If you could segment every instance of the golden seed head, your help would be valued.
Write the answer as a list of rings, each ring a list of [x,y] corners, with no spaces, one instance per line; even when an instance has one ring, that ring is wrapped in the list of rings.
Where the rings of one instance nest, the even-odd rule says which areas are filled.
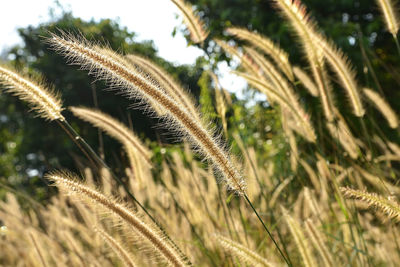
[[[36,111],[40,117],[49,120],[64,120],[64,118],[61,114],[62,110],[62,101],[59,96],[41,82],[35,81],[18,73],[10,68],[4,66],[0,66],[0,84],[6,87],[6,91],[12,93],[22,100],[28,103],[32,108],[32,110]]]

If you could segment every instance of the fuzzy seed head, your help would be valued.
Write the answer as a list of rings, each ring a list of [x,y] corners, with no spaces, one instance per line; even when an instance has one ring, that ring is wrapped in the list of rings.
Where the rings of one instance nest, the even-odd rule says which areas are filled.
[[[147,241],[153,246],[155,251],[161,255],[170,265],[178,267],[187,266],[185,262],[170,244],[164,240],[164,236],[154,230],[154,229],[128,208],[111,197],[103,195],[103,194],[77,181],[77,177],[71,174],[64,172],[54,172],[46,175],[46,178],[52,181],[54,181],[58,188],[76,197],[86,199],[104,209],[110,212],[118,217],[133,229],[136,233],[140,235],[142,239]]]
[[[98,110],[80,107],[70,107],[70,109],[74,115],[83,120],[86,121],[99,128],[122,143],[126,148],[128,154],[128,150],[130,146],[131,147],[140,154],[143,159],[151,166],[151,152],[145,147],[137,136],[133,132],[120,122],[108,115]]]
[[[385,198],[375,193],[370,193],[365,191],[357,190],[347,187],[341,187],[340,189],[344,196],[345,197],[351,199],[357,199],[367,203],[370,207],[374,207],[380,210],[386,214],[389,218],[394,219],[398,221],[400,217],[400,207],[398,203],[393,201],[388,198]]]
[[[368,88],[364,88],[363,91],[364,93],[370,101],[370,102],[374,104],[375,106],[382,114],[388,122],[390,127],[394,129],[398,127],[399,125],[399,121],[398,117],[396,113],[384,99],[377,93]]]
[[[184,18],[184,22],[188,29],[190,33],[190,37],[194,44],[195,43],[202,43],[207,37],[209,33],[205,28],[204,22],[200,19],[200,18],[193,10],[191,5],[182,0],[171,0],[180,10],[182,13]]]
[[[394,2],[396,0],[377,0],[377,2],[383,14],[386,24],[388,30],[393,36],[396,40],[397,33],[399,29],[399,24],[397,12],[398,12]]]
[[[0,84],[5,86],[7,92],[9,92],[15,95],[23,101],[27,102],[38,115],[39,116],[47,120],[64,120],[64,118],[61,114],[62,110],[62,102],[59,96],[41,82],[34,81],[29,78],[25,77],[14,70],[10,68],[0,65]]]
[[[140,73],[128,68],[115,59],[116,55],[112,57],[100,53],[96,50],[96,46],[91,45],[85,40],[80,41],[69,35],[65,35],[62,37],[54,35],[47,40],[56,50],[62,54],[73,64],[79,65],[84,69],[88,69],[90,73],[94,75],[99,79],[105,80],[115,88],[119,89],[130,97],[141,100],[143,104],[156,103],[161,109],[166,111],[164,118],[168,123],[170,129],[183,134],[193,143],[206,158],[211,160],[214,165],[222,174],[223,180],[231,190],[233,190],[239,194],[245,194],[245,183],[242,176],[230,159],[230,157],[221,144],[214,137],[212,132],[200,123],[180,104]]]

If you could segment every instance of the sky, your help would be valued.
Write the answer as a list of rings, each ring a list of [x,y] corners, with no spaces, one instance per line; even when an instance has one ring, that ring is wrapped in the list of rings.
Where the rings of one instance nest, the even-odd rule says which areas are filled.
[[[193,46],[188,47],[185,39],[179,30],[173,38],[172,35],[173,28],[181,25],[182,20],[180,16],[180,12],[172,2],[167,0],[113,0],[109,1],[93,0],[59,0],[58,2],[67,10],[71,10],[74,16],[79,17],[85,20],[89,20],[93,18],[97,21],[103,18],[118,19],[121,26],[126,26],[129,30],[134,32],[138,35],[137,40],[153,40],[158,52],[159,56],[171,62],[178,64],[193,64],[198,56],[204,55],[201,50]],[[18,28],[30,25],[37,25],[42,22],[46,22],[50,19],[49,8],[53,7],[57,13],[58,9],[53,0],[5,0],[2,4],[2,13],[0,17],[0,52],[12,46],[21,42],[17,32]],[[241,89],[245,87],[245,82],[229,73],[229,69],[226,64],[220,64],[219,69],[220,77],[222,86],[227,90],[235,92],[240,95]]]

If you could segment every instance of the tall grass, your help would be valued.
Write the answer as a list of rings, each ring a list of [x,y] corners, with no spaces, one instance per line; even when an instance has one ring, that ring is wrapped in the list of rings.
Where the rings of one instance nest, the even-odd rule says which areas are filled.
[[[250,87],[266,95],[272,110],[276,111],[278,122],[273,127],[273,132],[264,125],[266,134],[255,133],[250,137],[243,137],[241,130],[253,126],[260,116],[254,107],[248,107],[244,116],[240,113],[209,67],[205,70],[214,82],[208,85],[215,90],[215,101],[218,118],[214,123],[221,123],[226,141],[222,141],[206,120],[207,114],[201,114],[193,99],[167,72],[145,58],[137,55],[122,55],[73,34],[53,33],[46,41],[52,48],[66,57],[68,62],[87,70],[96,78],[105,80],[109,86],[146,106],[145,111],[151,110],[175,136],[183,137],[182,142],[160,156],[163,163],[155,168],[151,151],[127,126],[99,110],[73,107],[68,108],[76,117],[94,125],[121,143],[129,160],[125,177],[118,177],[71,126],[64,117],[61,96],[40,79],[23,75],[4,65],[0,65],[0,81],[6,91],[29,103],[38,116],[58,123],[94,164],[80,169],[86,179],[66,172],[52,172],[45,176],[61,190],[44,205],[9,187],[5,200],[0,202],[0,263],[9,266],[142,266],[184,266],[192,264],[196,266],[334,266],[338,264],[349,266],[396,266],[400,260],[399,232],[397,223],[400,210],[397,199],[400,193],[398,185],[400,153],[397,111],[374,89],[365,89],[361,92],[379,111],[385,119],[377,125],[373,111],[363,100],[360,89],[364,87],[357,77],[357,71],[344,52],[322,34],[301,1],[274,0],[275,6],[288,21],[296,34],[298,43],[308,62],[303,66],[294,66],[290,61],[290,54],[267,37],[243,28],[229,27],[227,33],[247,43],[242,47],[220,40],[213,40],[228,54],[239,59],[241,65],[234,73],[246,79]],[[183,13],[193,43],[203,43],[208,37],[208,32],[193,8],[183,1],[173,1]],[[320,116],[310,116],[308,98],[300,98],[299,88],[305,88],[319,104]],[[387,12],[388,1],[380,1],[387,22],[393,24],[395,9]],[[346,91],[349,100],[347,105],[336,105],[335,98]],[[30,203],[27,210],[20,206],[19,198]],[[392,34],[398,30],[389,25]],[[340,83],[330,83],[335,77]],[[356,117],[344,116],[352,112]],[[359,123],[363,130],[355,130]],[[382,127],[390,134],[385,136]],[[226,145],[232,144],[232,152]]]

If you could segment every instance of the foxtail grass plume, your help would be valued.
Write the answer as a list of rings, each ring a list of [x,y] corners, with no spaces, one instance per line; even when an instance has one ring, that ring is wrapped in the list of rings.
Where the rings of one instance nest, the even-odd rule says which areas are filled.
[[[134,72],[138,71],[136,67],[132,65],[132,63],[125,57],[123,57],[118,54],[112,50],[106,47],[97,46],[93,46],[93,48],[98,53],[113,59],[114,61],[119,63],[132,72]],[[152,108],[157,115],[161,116],[165,115],[166,111],[160,108],[157,103],[153,102],[149,103],[152,107]]]
[[[381,10],[385,20],[386,26],[388,30],[393,36],[396,40],[399,27],[398,15],[397,13],[398,11],[395,5],[395,0],[376,0]]]
[[[113,250],[118,256],[124,264],[124,265],[129,267],[133,267],[137,266],[134,261],[132,256],[121,244],[105,231],[95,227],[95,231],[100,235]]]
[[[293,82],[294,78],[290,62],[289,61],[289,55],[270,39],[258,33],[252,32],[244,28],[231,27],[226,30],[229,34],[233,35],[242,40],[246,41],[255,47],[259,49],[264,53],[271,57],[274,61],[279,67],[282,72]]]
[[[370,89],[364,87],[363,91],[364,93],[370,101],[370,102],[374,104],[375,106],[382,114],[388,122],[390,127],[394,129],[398,127],[399,125],[399,120],[397,115],[387,102],[377,93]]]
[[[240,61],[242,66],[247,72],[257,76],[261,77],[260,68],[251,58],[247,56],[242,54],[238,51],[237,47],[234,47],[221,40],[215,39],[213,40],[226,52],[232,56],[233,56],[237,57]]]
[[[361,98],[359,92],[359,88],[357,84],[356,78],[356,74],[352,65],[347,56],[332,42],[327,40],[320,35],[315,37],[315,41],[319,44],[319,48],[322,50],[325,57],[330,64],[333,69],[336,73],[339,79],[349,98],[355,116],[362,117],[365,112],[363,107]]]
[[[275,101],[276,101],[282,106],[288,109],[290,113],[296,120],[300,124],[300,128],[304,131],[299,132],[304,138],[310,142],[316,142],[316,136],[312,126],[311,125],[308,117],[305,113],[293,106],[290,100],[285,97],[281,95],[281,93],[271,86],[265,79],[261,79],[252,75],[241,72],[235,71],[231,72],[245,79],[249,84],[257,89],[261,92],[270,97]]]
[[[198,111],[196,108],[194,101],[187,92],[174,78],[159,66],[154,63],[148,59],[138,55],[130,54],[125,57],[128,62],[137,66],[146,73],[159,84],[161,89],[162,89],[176,101],[184,106],[187,111],[191,113],[197,120],[201,121],[201,119]]]
[[[347,124],[343,118],[339,117],[337,123],[331,122],[327,122],[327,127],[332,137],[338,140],[342,146],[350,156],[351,158],[355,159],[358,157],[359,153],[359,148],[354,137],[351,132]]]
[[[187,26],[190,33],[190,37],[194,44],[195,43],[202,43],[207,37],[209,33],[205,28],[204,22],[200,19],[200,18],[193,10],[191,5],[182,0],[171,0],[180,10],[182,13],[184,18],[184,22],[186,26]]]
[[[232,254],[240,259],[240,261],[248,264],[251,266],[263,266],[270,267],[274,266],[273,264],[269,262],[264,258],[255,252],[240,244],[228,238],[221,235],[216,235],[215,240],[222,246],[224,250]]]
[[[370,207],[374,207],[383,212],[391,219],[399,220],[400,212],[400,207],[398,203],[375,193],[371,193],[364,191],[354,189],[347,187],[341,187],[340,189],[343,194],[345,198],[352,199],[357,199],[367,203]]]
[[[320,233],[316,228],[313,221],[311,219],[307,219],[305,222],[305,228],[315,248],[320,254],[326,267],[330,267],[334,266],[334,261],[332,255],[332,254],[327,247]]]
[[[38,258],[40,259],[40,262],[43,267],[45,267],[49,266],[49,265],[46,259],[45,255],[43,251],[43,248],[40,246],[40,242],[37,242],[37,238],[36,233],[35,235],[33,231],[32,230],[29,234],[30,238]]]
[[[61,113],[63,109],[62,106],[62,101],[58,94],[55,93],[53,88],[46,86],[43,81],[35,80],[23,75],[12,69],[3,65],[0,65],[0,84],[5,86],[7,92],[9,92],[16,96],[23,101],[27,102],[38,115],[38,116],[50,121],[57,120],[63,121],[64,119]]]
[[[282,96],[286,98],[297,108],[299,106],[297,97],[291,89],[285,78],[281,74],[274,66],[271,62],[259,53],[254,49],[249,47],[244,47],[244,50],[254,61],[260,67],[264,74],[273,85],[281,94]]]
[[[301,106],[299,102],[299,98],[294,92],[291,87],[286,80],[282,75],[274,66],[274,65],[254,49],[248,47],[244,47],[245,52],[251,56],[257,65],[259,65],[264,74],[268,79],[274,87],[281,95],[282,97],[287,99],[287,100],[291,105],[304,120],[305,124],[300,124],[305,130],[309,136],[308,140],[314,139],[315,134],[308,118],[310,117],[304,110]]]
[[[304,266],[309,267],[317,266],[309,243],[307,238],[305,236],[301,226],[300,225],[293,217],[289,215],[288,211],[282,208],[285,219],[289,227],[290,231],[292,235],[303,260]]]
[[[228,137],[228,126],[226,116],[228,102],[226,98],[226,94],[224,90],[220,85],[220,83],[218,77],[211,71],[208,72],[214,83],[215,92],[216,110],[221,119],[223,128],[226,137],[227,135]]]
[[[315,42],[315,37],[317,33],[316,24],[307,13],[305,8],[299,0],[274,0],[274,2],[281,11],[283,15],[287,18],[300,40],[305,54],[309,62],[314,78],[319,90],[319,94],[321,101],[324,113],[329,122],[334,120],[334,107],[333,98],[331,92],[331,86],[326,72],[324,58],[318,46]]]
[[[174,249],[161,233],[156,232],[152,227],[145,222],[138,216],[124,205],[110,197],[106,196],[95,190],[79,182],[77,176],[63,172],[54,172],[46,175],[46,178],[55,182],[56,186],[61,190],[72,195],[78,199],[89,200],[88,202],[107,211],[121,219],[124,223],[132,229],[140,236],[141,240],[146,241],[152,245],[155,251],[163,257],[166,262],[173,266],[187,266],[184,259],[180,257],[178,252]]]
[[[319,95],[317,86],[316,86],[314,82],[309,76],[309,75],[300,68],[296,66],[293,69],[294,74],[309,92],[312,96],[316,97]]]
[[[80,65],[83,69],[87,69],[98,78],[105,80],[114,87],[121,90],[130,97],[138,99],[145,103],[155,103],[162,109],[166,111],[166,119],[171,130],[178,131],[183,134],[196,145],[206,158],[209,158],[222,175],[227,186],[239,194],[245,194],[245,183],[242,176],[230,159],[230,157],[223,147],[217,142],[212,133],[191,116],[182,105],[177,102],[139,72],[133,71],[112,58],[100,53],[95,50],[96,46],[90,44],[84,40],[79,40],[70,35],[65,34],[61,37],[54,34],[47,41],[51,44],[54,49],[66,57],[70,63]]]
[[[108,115],[98,110],[81,107],[70,107],[71,112],[77,117],[83,120],[88,122],[97,127],[123,144],[128,154],[130,153],[129,149],[132,148],[139,153],[144,160],[151,166],[151,152],[144,146],[139,138],[128,128],[120,122]]]

